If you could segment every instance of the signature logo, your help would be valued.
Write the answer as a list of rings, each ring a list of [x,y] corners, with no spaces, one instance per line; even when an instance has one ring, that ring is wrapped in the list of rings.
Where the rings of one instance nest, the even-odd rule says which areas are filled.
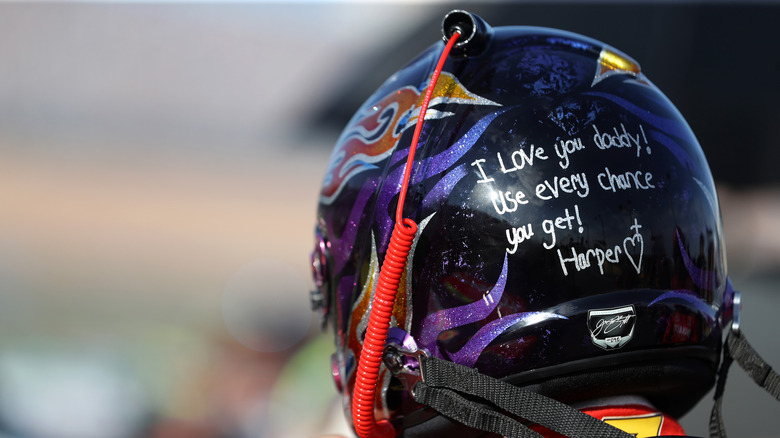
[[[633,305],[628,306],[606,309],[589,310],[587,323],[591,334],[591,339],[594,344],[606,350],[622,348],[625,345],[632,339],[633,335],[636,318],[635,310]]]
[[[622,327],[629,323],[634,316],[635,315],[619,315],[609,319],[602,319],[597,322],[593,335],[598,336],[603,333],[604,334],[610,334],[622,329]]]

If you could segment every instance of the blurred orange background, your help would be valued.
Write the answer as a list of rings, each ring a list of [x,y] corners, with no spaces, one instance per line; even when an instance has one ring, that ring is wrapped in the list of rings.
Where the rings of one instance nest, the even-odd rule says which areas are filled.
[[[377,52],[402,44],[412,55],[439,38],[435,27],[410,48],[407,37],[451,8],[438,2],[398,6],[345,3],[53,3],[0,3],[0,437],[298,437],[339,430],[335,391],[329,377],[329,340],[308,308],[309,255],[318,189],[338,128],[312,122],[363,69],[387,78],[400,64],[376,71]],[[721,183],[721,197],[733,275],[742,280],[746,310],[745,329],[762,333],[775,315],[760,313],[780,303],[774,292],[780,270],[780,198],[777,183],[738,187]],[[755,345],[778,365],[777,344],[770,336]],[[709,403],[694,418],[702,435]]]

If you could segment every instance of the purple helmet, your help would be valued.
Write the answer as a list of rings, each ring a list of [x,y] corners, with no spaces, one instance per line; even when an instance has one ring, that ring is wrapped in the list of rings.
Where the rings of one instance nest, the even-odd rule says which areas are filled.
[[[460,11],[447,17],[471,21],[473,32],[460,41],[446,63],[428,108],[411,176],[404,214],[420,223],[394,306],[392,338],[438,357],[568,403],[610,395],[641,394],[670,415],[680,415],[690,409],[714,384],[725,323],[730,319],[732,293],[728,283],[718,199],[707,161],[692,131],[674,105],[645,77],[636,61],[603,43],[572,33],[539,27],[489,27],[475,16]],[[405,161],[425,88],[443,46],[440,41],[389,78],[356,112],[336,144],[320,193],[313,266],[318,290],[312,297],[335,332],[334,374],[348,410],[372,296],[391,233]],[[403,432],[437,415],[412,399],[396,377],[382,368],[376,402],[376,419],[387,419]]]

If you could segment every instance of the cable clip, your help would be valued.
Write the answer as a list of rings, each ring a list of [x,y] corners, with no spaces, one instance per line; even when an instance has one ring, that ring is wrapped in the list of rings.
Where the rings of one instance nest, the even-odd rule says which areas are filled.
[[[430,357],[426,350],[418,348],[413,338],[406,332],[398,328],[392,328],[388,334],[388,342],[382,356],[384,364],[393,375],[401,380],[405,388],[411,392],[417,382],[424,381],[422,362],[423,358]]]

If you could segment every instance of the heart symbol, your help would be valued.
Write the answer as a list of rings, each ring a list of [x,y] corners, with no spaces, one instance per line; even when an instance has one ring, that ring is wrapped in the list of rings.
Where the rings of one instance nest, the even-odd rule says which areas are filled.
[[[641,267],[643,252],[643,238],[638,232],[631,237],[625,238],[623,244],[623,248],[626,255],[636,270],[639,275],[641,272]],[[638,245],[639,248],[639,253],[637,261],[629,250],[629,242],[631,247],[634,251]]]

